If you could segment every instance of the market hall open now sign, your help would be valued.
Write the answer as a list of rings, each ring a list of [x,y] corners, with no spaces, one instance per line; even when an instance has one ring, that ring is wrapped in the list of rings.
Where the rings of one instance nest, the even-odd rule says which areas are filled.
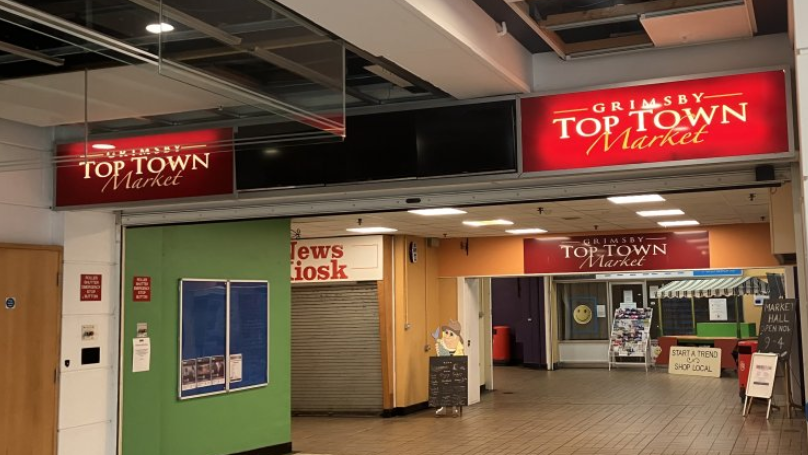
[[[524,98],[520,101],[521,114],[524,172],[567,170],[623,165],[673,162],[702,159],[720,159],[791,152],[785,71],[772,71],[555,95]]]
[[[583,273],[609,271],[624,271],[698,269],[710,267],[709,244],[709,234],[705,231],[688,231],[679,233],[673,232],[583,236],[546,238],[525,238],[524,243],[524,273]]]
[[[233,157],[232,144],[233,134],[231,129],[211,129],[207,130],[91,142],[63,144],[57,147],[59,162],[56,168],[56,206],[60,207],[168,199],[229,194],[233,192]]]

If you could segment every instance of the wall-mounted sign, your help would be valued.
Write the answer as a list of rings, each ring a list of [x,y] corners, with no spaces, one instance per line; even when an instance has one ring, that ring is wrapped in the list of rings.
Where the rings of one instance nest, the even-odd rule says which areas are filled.
[[[293,283],[341,281],[377,281],[383,279],[383,236],[361,236],[359,237],[344,237],[304,240],[292,240],[291,245],[291,278]]]
[[[232,129],[214,129],[208,130],[81,143],[62,144],[56,148],[60,163],[56,169],[56,203],[58,207],[115,203],[228,194],[233,192]]]
[[[773,71],[662,83],[575,93],[525,98],[521,99],[523,166],[524,172],[563,170],[701,159],[713,159],[790,152],[792,147],[789,141],[788,126],[791,120],[788,116],[785,71]]]
[[[710,298],[708,302],[709,304],[709,315],[710,321],[727,321],[728,319],[727,298]]]
[[[15,308],[17,303],[16,298],[12,297],[7,297],[5,300],[5,308],[8,309],[13,309]]]
[[[524,240],[524,273],[571,273],[612,271],[708,268],[710,264],[709,249],[709,234],[705,231],[689,231],[680,233],[671,232],[606,235],[595,235],[548,239],[534,238]]]
[[[81,325],[81,337],[82,341],[90,341],[96,339],[97,330],[95,324],[89,325]]]
[[[418,259],[417,250],[417,242],[413,241],[409,242],[409,261],[412,263],[416,263]]]
[[[151,301],[151,277],[142,277],[135,276],[133,279],[133,301],[142,301],[146,302]]]
[[[80,301],[101,301],[102,283],[102,274],[80,274]]]

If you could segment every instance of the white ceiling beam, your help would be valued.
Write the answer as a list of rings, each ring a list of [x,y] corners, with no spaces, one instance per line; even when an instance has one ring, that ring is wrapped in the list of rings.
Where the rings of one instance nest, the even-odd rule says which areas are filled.
[[[497,24],[478,6],[471,0],[346,0],[337,2],[329,0],[279,0],[287,7],[372,55],[385,58],[457,98],[462,99],[505,94],[530,92],[532,77],[531,54],[509,34],[498,34]]]

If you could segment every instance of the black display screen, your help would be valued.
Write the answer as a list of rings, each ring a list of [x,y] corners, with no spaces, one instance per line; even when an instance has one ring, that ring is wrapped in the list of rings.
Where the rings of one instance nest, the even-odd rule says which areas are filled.
[[[239,190],[320,185],[358,182],[496,172],[512,172],[516,171],[515,103],[511,101],[487,103],[347,117],[347,136],[344,141],[299,145],[241,145],[236,147],[237,186]],[[273,126],[253,126],[236,131],[236,141],[245,142],[254,137],[266,137]]]

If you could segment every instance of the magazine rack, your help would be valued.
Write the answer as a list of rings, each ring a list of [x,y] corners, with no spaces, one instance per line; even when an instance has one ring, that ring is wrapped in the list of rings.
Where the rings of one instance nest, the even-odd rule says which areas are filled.
[[[650,343],[650,329],[653,310],[644,308],[622,308],[615,311],[609,343],[608,360],[610,371],[613,364],[644,366],[647,371],[652,362],[652,357]]]

